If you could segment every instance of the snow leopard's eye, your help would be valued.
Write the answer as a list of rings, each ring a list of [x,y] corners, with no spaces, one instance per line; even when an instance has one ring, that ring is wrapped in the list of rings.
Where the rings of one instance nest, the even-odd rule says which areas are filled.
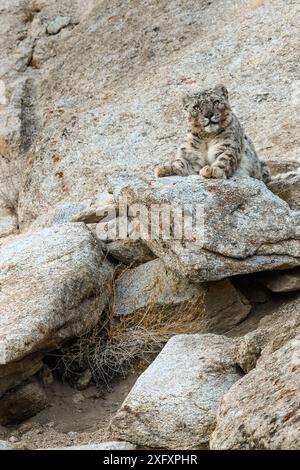
[[[218,100],[216,100],[213,102],[214,106],[218,106],[220,103],[220,101]]]
[[[194,110],[199,110],[200,109],[199,104],[195,104],[193,107]]]

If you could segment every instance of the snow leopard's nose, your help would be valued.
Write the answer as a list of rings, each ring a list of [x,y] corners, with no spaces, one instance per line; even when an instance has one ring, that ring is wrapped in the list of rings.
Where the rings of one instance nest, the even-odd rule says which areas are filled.
[[[211,119],[213,116],[213,112],[209,112],[205,114],[205,118],[211,120]]]

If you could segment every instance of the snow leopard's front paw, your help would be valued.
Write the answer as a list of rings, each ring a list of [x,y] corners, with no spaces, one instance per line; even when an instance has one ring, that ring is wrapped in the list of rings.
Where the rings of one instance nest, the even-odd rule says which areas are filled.
[[[155,177],[158,178],[162,177],[169,176],[170,172],[170,165],[163,164],[159,164],[159,165],[155,167],[154,172]]]
[[[207,178],[222,179],[226,178],[226,175],[224,170],[216,166],[215,167],[207,165],[200,170],[200,176]]]
[[[212,167],[208,165],[204,166],[204,167],[200,169],[199,175],[205,178],[212,178]]]
[[[220,179],[224,179],[226,178],[226,174],[224,170],[221,168],[217,166],[213,166],[212,169],[212,178]]]

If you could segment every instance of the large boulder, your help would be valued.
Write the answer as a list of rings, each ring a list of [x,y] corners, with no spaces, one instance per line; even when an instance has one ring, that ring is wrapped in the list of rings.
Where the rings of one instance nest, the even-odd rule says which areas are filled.
[[[232,386],[230,390],[223,397],[217,416],[217,425],[210,442],[210,448],[216,450],[242,449],[293,450],[298,450],[300,445],[300,330],[298,327],[298,334],[282,346],[261,358],[254,369],[243,378]]]
[[[241,374],[236,366],[235,355],[235,340],[211,334],[197,335],[179,335],[172,338],[148,369],[141,375],[113,419],[110,426],[113,436],[120,440],[127,440],[141,446],[154,448],[179,449],[200,449],[207,448],[210,436],[215,426],[217,408],[223,395],[235,382],[241,378]]]
[[[116,176],[110,180],[115,193],[127,199],[129,205],[139,204],[145,206],[139,210],[150,213],[153,207],[167,207],[183,208],[193,221],[194,225],[187,237],[172,237],[176,227],[171,218],[171,235],[164,238],[146,236],[148,247],[172,270],[180,276],[196,282],[216,280],[239,274],[277,269],[290,268],[300,265],[300,212],[292,211],[286,202],[276,196],[260,181],[250,178],[233,178],[223,181],[209,180],[196,176],[162,178],[158,180],[133,178],[128,182],[128,177]],[[138,221],[143,228],[140,232],[148,234],[144,224],[153,225],[152,214],[150,218],[138,217]],[[197,209],[199,215],[197,220],[194,215]]]
[[[176,276],[167,270],[161,260],[157,259],[125,271],[115,280],[114,299],[114,313],[119,317],[141,313],[170,319],[174,314],[184,322],[185,317],[189,319],[190,324],[193,320],[196,331],[221,333],[227,331],[246,317],[251,309],[250,305],[243,295],[237,291],[229,280],[225,280],[203,284],[193,284]]]
[[[108,300],[108,285],[111,280],[111,266],[102,253],[97,242],[85,225],[79,222],[55,226],[20,236],[1,246],[0,259],[0,378],[2,367],[19,361],[33,352],[42,351],[57,347],[66,339],[84,333],[97,323]]]

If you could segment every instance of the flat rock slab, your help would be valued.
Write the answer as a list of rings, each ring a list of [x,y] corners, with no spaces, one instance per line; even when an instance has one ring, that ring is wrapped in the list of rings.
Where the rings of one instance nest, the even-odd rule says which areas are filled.
[[[253,272],[296,267],[300,264],[300,212],[292,211],[286,202],[276,196],[261,182],[252,178],[233,178],[223,181],[209,180],[196,176],[163,178],[156,180],[150,180],[133,178],[128,183],[128,175],[123,181],[119,178],[111,181],[117,194],[128,197],[129,204],[142,203],[149,209],[155,204],[181,205],[188,204],[194,207],[203,207],[204,232],[201,222],[194,225],[191,235],[185,239],[149,239],[147,243],[151,250],[170,268],[180,275],[194,281],[207,281],[216,280],[235,275]]]
[[[179,335],[172,338],[148,369],[141,375],[111,422],[111,431],[117,439],[129,441],[143,447],[174,449],[196,449],[207,448],[209,438],[215,426],[216,412],[219,403],[224,393],[242,376],[236,367],[235,358],[235,341],[221,336],[209,334]]]
[[[69,337],[80,335],[85,332],[97,322],[108,300],[108,285],[111,279],[111,266],[104,258],[96,240],[84,224],[69,223],[45,229],[18,237],[0,248],[0,364],[4,365],[19,360],[33,352],[56,347]]]

